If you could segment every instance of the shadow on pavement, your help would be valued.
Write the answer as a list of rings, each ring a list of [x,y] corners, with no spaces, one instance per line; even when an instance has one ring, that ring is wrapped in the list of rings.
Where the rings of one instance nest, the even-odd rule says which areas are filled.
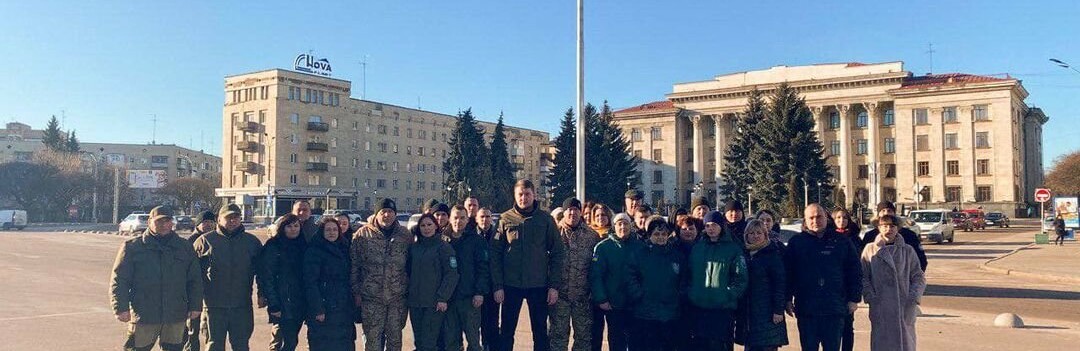
[[[957,242],[946,244],[944,245],[953,246],[971,246],[975,245],[982,246],[1014,246],[1012,247],[1023,245],[1031,244],[1031,241],[1015,242],[988,242],[972,241],[968,242]],[[928,243],[924,243],[924,247],[925,245]]]
[[[974,255],[938,255],[933,252],[927,252],[927,257],[930,259],[975,259],[986,260],[991,259],[997,256],[982,255],[984,256]]]
[[[1052,330],[1066,330],[1070,328],[1055,326],[1046,326],[1030,325],[1026,325],[1022,328],[1025,329],[1031,329]]]
[[[926,252],[929,254],[957,254],[980,255],[997,255],[1007,253],[1013,250],[997,249],[933,249]]]
[[[955,315],[943,314],[921,314],[917,317],[922,318],[957,318],[960,316]]]
[[[1042,299],[1057,300],[1066,300],[1073,301],[1080,300],[1080,292],[1073,292],[1050,290],[1011,288],[987,287],[941,285],[932,284],[927,286],[924,296],[931,296],[975,297],[992,298]]]

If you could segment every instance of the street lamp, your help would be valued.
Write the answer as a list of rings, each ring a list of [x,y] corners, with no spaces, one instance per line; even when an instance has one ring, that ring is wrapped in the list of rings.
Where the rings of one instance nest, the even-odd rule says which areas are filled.
[[[817,183],[816,181],[817,189],[817,203],[820,204],[821,202],[821,191],[822,183],[823,182],[819,181]]]
[[[1058,59],[1054,58],[1050,58],[1049,60],[1058,66],[1066,69],[1070,69],[1078,73],[1080,73],[1080,72],[1077,68],[1073,67],[1066,63]]]
[[[748,189],[747,196],[747,203],[748,213],[752,213],[753,212],[752,207],[752,201],[751,197],[753,189],[752,185],[748,185],[747,188]]]

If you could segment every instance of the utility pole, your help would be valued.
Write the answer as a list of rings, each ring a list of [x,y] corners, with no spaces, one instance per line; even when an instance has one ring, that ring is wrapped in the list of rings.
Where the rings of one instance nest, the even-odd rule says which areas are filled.
[[[804,182],[804,210],[808,207],[809,201],[808,194],[809,184],[806,173],[804,173],[803,184]]]
[[[119,167],[114,167],[114,180],[113,199],[113,203],[112,222],[115,224],[119,224],[118,208],[119,206],[119,178],[120,171]]]
[[[576,172],[576,196],[581,201],[585,201],[586,197],[585,186],[585,121],[584,80],[584,36],[583,32],[584,22],[583,16],[584,0],[578,0],[577,3],[577,99],[577,110],[578,116],[576,126],[576,160],[575,164]]]
[[[359,62],[362,68],[362,90],[360,99],[362,100],[366,98],[366,70],[367,60],[369,56],[370,55],[364,55],[364,59],[363,60]]]
[[[156,114],[153,114],[152,123],[153,121],[152,136],[152,140],[151,144],[154,145],[156,144],[156,125],[157,119]]]

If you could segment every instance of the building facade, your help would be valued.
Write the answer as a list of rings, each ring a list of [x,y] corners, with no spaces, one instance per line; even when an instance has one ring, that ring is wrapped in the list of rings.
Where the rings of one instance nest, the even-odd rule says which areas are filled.
[[[288,212],[294,200],[309,199],[315,208],[370,210],[378,198],[394,198],[400,212],[415,212],[427,198],[443,199],[447,191],[441,166],[448,155],[448,142],[456,122],[456,116],[351,98],[351,83],[345,80],[279,69],[256,72],[226,77],[223,116],[223,161],[222,186],[216,194],[244,206],[249,215],[265,219],[267,214],[280,215]],[[541,155],[549,138],[545,132],[507,126],[506,134],[511,160],[517,169],[516,176],[542,183]],[[495,123],[478,122],[490,140]],[[468,184],[455,184],[454,187],[470,188]]]
[[[631,139],[635,153],[642,158],[642,183],[650,202],[673,201],[686,205],[694,194],[709,196],[721,202],[729,197],[717,192],[724,166],[723,155],[732,136],[735,119],[745,111],[748,94],[755,88],[768,94],[785,81],[799,92],[814,115],[815,127],[835,179],[833,186],[843,193],[846,204],[873,204],[885,199],[912,207],[970,208],[978,206],[1011,214],[1033,202],[1033,189],[1043,181],[1041,126],[1048,120],[1044,112],[1023,102],[1029,94],[1017,78],[952,73],[917,76],[903,69],[902,61],[876,64],[849,63],[773,67],[769,69],[722,75],[706,81],[675,84],[667,99],[615,111],[615,120]]]

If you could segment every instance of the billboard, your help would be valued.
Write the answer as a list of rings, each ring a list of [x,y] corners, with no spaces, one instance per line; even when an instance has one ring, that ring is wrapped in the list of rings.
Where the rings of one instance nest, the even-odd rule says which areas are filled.
[[[127,170],[128,183],[130,188],[156,189],[165,186],[168,180],[167,177],[167,171],[163,170]]]
[[[115,153],[105,154],[105,160],[109,165],[119,167],[125,166],[127,162],[126,155],[122,154]]]
[[[1069,228],[1080,228],[1080,219],[1078,211],[1078,197],[1055,197],[1053,203],[1055,215],[1061,215],[1065,223],[1065,226]]]

